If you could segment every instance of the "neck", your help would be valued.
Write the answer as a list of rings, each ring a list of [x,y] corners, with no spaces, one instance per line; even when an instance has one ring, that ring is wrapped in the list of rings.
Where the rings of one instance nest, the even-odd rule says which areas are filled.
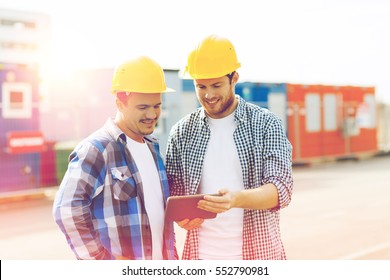
[[[135,141],[140,143],[144,143],[144,136],[139,134],[137,134],[130,130],[125,124],[119,113],[120,112],[117,112],[114,122],[123,132],[127,136]]]

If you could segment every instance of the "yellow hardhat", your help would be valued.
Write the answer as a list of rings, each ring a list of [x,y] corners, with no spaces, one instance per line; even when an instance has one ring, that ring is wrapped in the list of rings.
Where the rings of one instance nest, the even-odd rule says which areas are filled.
[[[187,73],[194,79],[205,79],[222,77],[238,69],[241,65],[238,61],[235,49],[232,43],[228,39],[214,35],[210,35],[203,39],[199,44],[189,55],[187,65],[185,71]]]
[[[166,87],[165,78],[163,70],[159,64],[147,56],[141,56],[125,62],[115,69],[112,81],[112,92],[114,93],[118,91],[144,93],[150,93],[173,92],[174,90]]]

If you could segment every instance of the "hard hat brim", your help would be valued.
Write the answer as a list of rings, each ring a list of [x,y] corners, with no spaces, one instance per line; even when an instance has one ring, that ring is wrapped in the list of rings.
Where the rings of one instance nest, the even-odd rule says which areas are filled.
[[[175,92],[177,91],[171,88],[169,88],[167,87],[165,91],[161,92],[164,93],[168,93]]]

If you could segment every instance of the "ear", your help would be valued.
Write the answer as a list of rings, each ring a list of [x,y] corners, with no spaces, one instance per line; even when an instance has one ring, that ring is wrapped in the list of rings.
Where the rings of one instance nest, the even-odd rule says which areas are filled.
[[[235,72],[232,78],[232,82],[234,85],[238,82],[239,76],[238,72]]]
[[[124,110],[123,109],[124,104],[123,103],[120,99],[116,97],[115,100],[117,109],[120,111]]]

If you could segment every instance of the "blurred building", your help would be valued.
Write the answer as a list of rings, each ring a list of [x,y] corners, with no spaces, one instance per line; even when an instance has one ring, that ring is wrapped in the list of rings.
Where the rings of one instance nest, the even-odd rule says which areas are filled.
[[[40,64],[48,48],[50,19],[48,16],[42,14],[0,9],[0,174],[1,178],[0,192],[12,191],[22,189],[37,188],[43,184],[41,153],[45,150],[45,141],[40,126],[39,102],[40,98],[40,83],[39,70]]]
[[[384,153],[389,153],[390,151],[390,104],[383,103],[379,103],[378,106],[378,143],[380,151]]]
[[[84,138],[102,126],[109,117],[114,118],[116,113],[115,99],[111,92],[111,84],[114,68],[104,68],[98,69],[80,70],[69,75],[60,77],[52,81],[47,89],[50,93],[50,100],[45,105],[45,110],[41,110],[41,126],[47,139],[55,142],[60,146],[66,146],[70,147]],[[172,93],[163,93],[163,102],[162,113],[154,134],[160,139],[161,149],[165,151],[167,138],[170,128],[182,115],[181,97],[182,89],[181,81],[178,75],[178,70],[164,69],[167,86],[176,90]]]
[[[50,31],[51,21],[49,16],[45,14],[39,13],[0,9],[0,62],[2,63],[38,65],[45,59],[50,48]]]
[[[42,63],[49,52],[50,42],[50,18],[45,14],[0,9],[0,177],[0,192],[29,189],[59,184],[66,170],[68,156],[77,143],[102,126],[109,117],[115,117],[116,110],[114,98],[110,92],[113,68],[82,70],[56,78],[47,83],[41,79],[40,74]],[[375,154],[378,150],[390,150],[389,106],[375,104],[375,87],[316,85],[303,85],[283,83],[239,82],[236,86],[236,93],[252,103],[269,109],[279,116],[293,147],[293,159],[295,163]],[[164,69],[168,87],[173,88],[176,92],[163,94],[163,102],[162,113],[154,134],[159,138],[162,156],[165,154],[168,136],[171,128],[177,121],[200,106],[196,96],[193,80],[182,79],[177,69]]]

